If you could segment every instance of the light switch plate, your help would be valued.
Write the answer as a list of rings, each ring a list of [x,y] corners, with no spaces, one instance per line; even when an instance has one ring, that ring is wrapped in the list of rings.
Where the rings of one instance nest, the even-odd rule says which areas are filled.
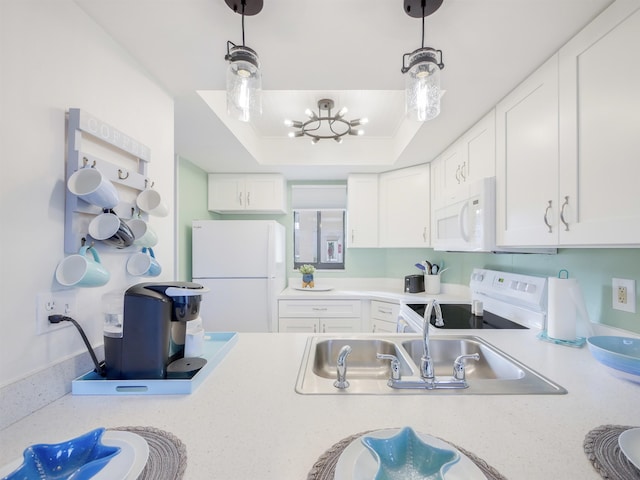
[[[626,279],[612,278],[612,307],[614,309],[631,313],[636,313],[636,282],[632,279]]]

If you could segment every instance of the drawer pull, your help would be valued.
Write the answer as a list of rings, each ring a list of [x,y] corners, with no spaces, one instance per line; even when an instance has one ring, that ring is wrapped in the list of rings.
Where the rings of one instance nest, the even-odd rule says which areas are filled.
[[[325,307],[312,307],[312,310],[315,311],[325,311],[328,309]]]

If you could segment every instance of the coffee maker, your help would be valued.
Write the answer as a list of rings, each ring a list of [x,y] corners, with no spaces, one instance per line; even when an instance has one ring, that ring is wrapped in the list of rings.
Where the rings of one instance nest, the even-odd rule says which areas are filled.
[[[134,285],[125,291],[122,319],[118,328],[113,328],[113,323],[104,329],[105,366],[107,379],[164,379],[171,376],[171,372],[182,372],[186,375],[199,369],[207,362],[203,359],[199,358],[186,362],[184,358],[184,350],[186,323],[199,318],[201,295],[209,290],[199,284],[190,282],[171,282],[157,283],[149,282]]]

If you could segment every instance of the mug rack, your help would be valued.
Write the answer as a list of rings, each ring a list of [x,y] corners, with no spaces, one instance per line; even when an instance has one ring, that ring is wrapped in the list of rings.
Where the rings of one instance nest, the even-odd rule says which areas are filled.
[[[153,182],[147,177],[147,171],[150,160],[150,151],[148,147],[85,111],[75,108],[70,108],[68,113],[67,148],[65,187],[66,196],[65,207],[65,229],[64,247],[66,253],[76,253],[88,240],[88,226],[92,218],[101,213],[102,209],[86,202],[69,191],[67,183],[71,175],[80,168],[97,168],[114,184],[120,196],[120,202],[113,210],[121,218],[125,220],[138,216],[146,220],[149,215],[137,209],[134,198],[142,191],[153,186]],[[91,141],[108,145],[110,150],[114,150],[121,161],[117,163],[100,158],[83,150],[83,137]]]

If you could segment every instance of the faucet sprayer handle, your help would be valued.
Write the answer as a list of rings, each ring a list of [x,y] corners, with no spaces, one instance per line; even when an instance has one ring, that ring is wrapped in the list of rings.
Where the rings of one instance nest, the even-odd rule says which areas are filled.
[[[453,371],[453,375],[455,379],[460,380],[465,380],[466,376],[465,369],[465,359],[477,360],[476,361],[480,360],[480,355],[477,353],[473,354],[460,355],[456,358],[454,362]]]
[[[347,366],[346,357],[351,353],[352,349],[350,345],[344,345],[339,352],[336,363],[337,374],[337,378],[334,384],[335,388],[344,389],[349,387],[349,383],[346,378]]]

